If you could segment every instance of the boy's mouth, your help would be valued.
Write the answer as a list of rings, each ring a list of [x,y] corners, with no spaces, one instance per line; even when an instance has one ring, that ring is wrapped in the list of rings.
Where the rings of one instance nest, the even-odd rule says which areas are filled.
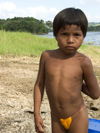
[[[72,46],[67,46],[67,49],[74,49],[74,47]]]

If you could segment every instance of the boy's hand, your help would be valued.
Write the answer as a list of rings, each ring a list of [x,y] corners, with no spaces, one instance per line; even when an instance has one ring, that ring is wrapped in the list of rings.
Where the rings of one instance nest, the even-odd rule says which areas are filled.
[[[45,132],[44,127],[43,121],[40,115],[36,115],[34,116],[35,118],[35,129],[37,133],[44,133]]]

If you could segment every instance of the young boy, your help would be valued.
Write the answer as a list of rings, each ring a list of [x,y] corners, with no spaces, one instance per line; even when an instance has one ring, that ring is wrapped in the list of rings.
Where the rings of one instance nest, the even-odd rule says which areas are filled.
[[[40,60],[39,72],[38,75],[35,85],[34,90],[34,109],[35,127],[37,132],[40,133],[46,132],[44,130],[44,126],[43,121],[40,115],[40,107],[43,96],[44,91],[44,87],[46,87],[46,90],[50,105],[51,111],[52,133],[88,133],[88,115],[87,110],[82,97],[81,92],[82,91],[93,99],[98,99],[100,95],[100,92],[98,84],[95,76],[93,70],[92,65],[90,59],[81,53],[80,54],[77,50],[81,45],[86,34],[88,25],[87,19],[84,13],[79,9],[71,8],[67,8],[58,13],[54,19],[53,24],[53,32],[56,39],[58,43],[59,48],[54,50],[48,50],[42,53]],[[84,79],[84,84],[83,82]]]

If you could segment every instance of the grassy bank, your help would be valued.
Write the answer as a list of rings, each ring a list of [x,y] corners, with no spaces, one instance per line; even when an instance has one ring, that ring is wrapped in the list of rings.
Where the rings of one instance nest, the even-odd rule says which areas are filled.
[[[3,55],[8,56],[6,55],[13,56],[26,56],[35,55],[39,56],[42,52],[43,51],[47,49],[53,49],[57,47],[55,39],[51,39],[35,36],[37,35],[33,35],[29,33],[23,32],[10,32],[0,31],[0,55]]]
[[[49,38],[39,37],[35,35],[29,34],[31,33],[21,32],[10,32],[0,31],[0,56],[13,56],[11,57],[20,56],[40,56],[42,52],[48,49],[56,49],[57,47],[57,43],[55,39],[53,38]],[[80,49],[78,50],[84,54],[89,55],[89,56],[95,58],[93,57],[99,58],[100,48],[100,47],[89,45],[82,45]]]

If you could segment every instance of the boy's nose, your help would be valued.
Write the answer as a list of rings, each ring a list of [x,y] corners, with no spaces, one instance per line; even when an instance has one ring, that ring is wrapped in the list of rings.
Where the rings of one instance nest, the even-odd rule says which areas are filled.
[[[73,36],[69,36],[67,42],[69,43],[73,43],[74,41],[74,40]]]

